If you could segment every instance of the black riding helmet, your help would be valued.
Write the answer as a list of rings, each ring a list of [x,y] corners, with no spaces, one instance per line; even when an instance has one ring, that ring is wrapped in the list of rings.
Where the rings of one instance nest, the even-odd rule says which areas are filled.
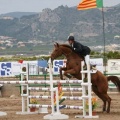
[[[68,41],[71,40],[75,41],[74,40],[74,36],[68,36]]]

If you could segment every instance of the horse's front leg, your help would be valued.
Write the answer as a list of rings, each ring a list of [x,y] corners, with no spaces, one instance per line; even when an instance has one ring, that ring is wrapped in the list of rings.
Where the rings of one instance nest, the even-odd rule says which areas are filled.
[[[59,72],[60,70],[60,79],[63,80],[63,76],[62,71],[66,71],[68,69],[65,67],[60,67]]]
[[[68,69],[70,70],[66,70],[64,73],[65,76],[70,77],[70,76],[71,75],[76,74],[76,71],[73,69]],[[69,75],[67,74],[71,74]]]

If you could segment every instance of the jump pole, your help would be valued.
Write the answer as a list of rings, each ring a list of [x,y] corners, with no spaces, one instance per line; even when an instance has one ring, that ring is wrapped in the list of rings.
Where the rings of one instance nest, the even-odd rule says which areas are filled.
[[[92,113],[92,100],[91,102],[92,97],[91,84],[92,86],[91,79],[91,75],[92,73],[90,69],[90,58],[88,54],[86,59],[88,60],[86,60],[87,70],[84,70],[83,67],[85,63],[82,61],[81,63],[81,67],[82,81],[82,96],[86,96],[86,89],[88,92],[88,94],[86,98],[83,97],[83,116],[79,115],[75,116],[75,118],[99,118],[99,116],[93,116]],[[86,100],[88,97],[88,102],[89,106],[88,115],[86,115],[86,109],[85,111],[86,104]],[[87,83],[84,83],[85,74],[87,74]]]
[[[30,96],[29,84],[32,84],[33,82],[32,80],[32,83],[30,79],[29,81],[29,66],[31,66],[27,63],[23,63],[22,65],[21,63],[21,78],[20,85],[21,83],[21,88],[22,92],[21,90],[22,104],[22,112],[18,112],[15,114],[29,114],[44,113],[48,113],[48,112],[47,108],[39,108],[39,111],[34,112],[30,112],[30,106],[29,108],[30,102],[30,98],[27,96]],[[27,91],[25,95],[23,92],[23,90],[26,86],[26,91]],[[25,67],[26,69],[27,70],[23,72],[22,68]],[[23,81],[24,79],[23,78],[25,74],[26,80],[27,81]],[[34,83],[35,85],[35,80]]]
[[[59,108],[59,104],[58,91],[58,87],[56,87],[56,109],[57,109],[55,112],[54,105],[54,98],[53,100],[54,96],[53,82],[53,72],[52,68],[51,57],[48,62],[49,68],[50,80],[50,84],[51,98],[52,112],[53,113],[44,116],[43,118],[46,119],[53,120],[60,119],[64,120],[62,119],[67,119],[70,117],[68,115],[62,114],[60,113]]]

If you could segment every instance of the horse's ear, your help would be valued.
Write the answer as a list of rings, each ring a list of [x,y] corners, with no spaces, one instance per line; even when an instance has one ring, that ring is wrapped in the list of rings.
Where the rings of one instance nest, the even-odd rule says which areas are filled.
[[[54,44],[55,47],[59,47],[59,45],[56,41]]]

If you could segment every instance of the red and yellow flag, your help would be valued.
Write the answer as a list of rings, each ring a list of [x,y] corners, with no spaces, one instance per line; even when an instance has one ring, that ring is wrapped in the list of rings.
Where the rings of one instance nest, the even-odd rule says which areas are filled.
[[[78,10],[83,10],[95,8],[102,8],[103,6],[103,0],[82,0],[77,7]]]

